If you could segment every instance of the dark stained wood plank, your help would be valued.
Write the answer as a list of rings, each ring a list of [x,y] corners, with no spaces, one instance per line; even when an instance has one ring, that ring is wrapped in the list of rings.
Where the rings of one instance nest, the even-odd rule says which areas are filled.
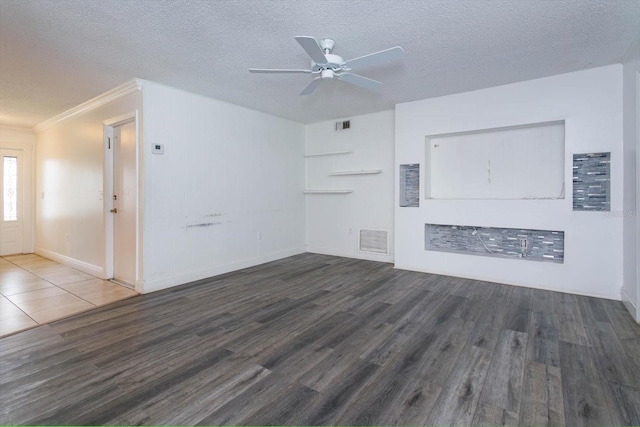
[[[561,341],[560,350],[561,370],[566,424],[572,426],[589,426],[610,425],[614,424],[607,404],[606,397],[592,353],[591,348]]]
[[[558,323],[559,339],[566,342],[584,346],[591,346],[589,341],[586,329],[577,300],[576,296],[562,293],[556,293],[555,296]]]
[[[532,289],[532,311],[536,312],[551,313],[556,313],[554,292],[546,290],[536,289]]]
[[[454,368],[445,386],[440,393],[425,425],[470,425],[477,409],[480,393],[486,377],[491,357],[490,351],[474,346],[463,351]]]
[[[506,329],[501,334],[493,355],[490,367],[485,380],[480,399],[484,402],[504,409],[511,412],[517,413],[520,405],[523,375],[527,350],[527,334]]]
[[[560,369],[556,367],[550,366],[532,361],[528,361],[526,365],[522,394],[522,400],[520,410],[519,424],[523,426],[561,426],[565,425],[563,398],[562,391],[562,382]]]
[[[560,367],[559,352],[559,340],[556,315],[553,313],[533,312],[531,318],[530,332],[528,338],[528,360],[546,364],[551,366]]]
[[[632,388],[609,382],[606,382],[606,385],[609,409],[612,416],[614,425],[640,426],[640,390]]]
[[[640,371],[634,360],[630,359],[616,336],[611,324],[595,321],[589,331],[596,363],[600,371],[600,375],[611,382],[636,388],[640,388]]]
[[[518,425],[518,415],[510,411],[479,401],[473,421],[472,425],[477,426],[513,426]]]
[[[346,413],[350,412],[362,389],[369,386],[372,378],[380,368],[376,365],[367,362],[360,359],[356,359],[351,364],[349,369],[345,370],[343,376],[334,378],[325,392],[316,396],[313,406],[308,407],[296,414],[292,414],[286,421],[287,424],[299,425],[324,425],[343,424],[340,420]]]

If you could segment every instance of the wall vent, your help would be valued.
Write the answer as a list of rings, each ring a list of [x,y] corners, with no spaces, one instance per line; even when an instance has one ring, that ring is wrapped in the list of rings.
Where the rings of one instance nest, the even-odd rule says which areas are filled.
[[[359,251],[364,252],[380,254],[389,254],[389,232],[386,230],[372,230],[362,229],[359,233]]]
[[[335,127],[335,128],[337,131],[341,130],[345,130],[350,129],[350,120],[348,120],[344,121],[336,122]]]

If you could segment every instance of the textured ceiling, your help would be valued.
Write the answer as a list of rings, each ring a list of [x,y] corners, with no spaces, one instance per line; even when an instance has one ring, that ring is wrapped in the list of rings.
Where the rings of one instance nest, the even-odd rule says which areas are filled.
[[[445,0],[441,1],[377,0],[231,0],[185,1],[125,0],[0,0],[0,123],[16,126],[32,126],[134,77],[151,80],[305,123],[316,122],[388,109],[397,103],[466,91],[620,62],[640,31],[640,0],[587,0],[530,1],[518,0]],[[306,75],[257,75],[246,72],[249,67],[305,68],[310,61],[294,38],[297,34],[336,39],[335,53],[347,59],[398,45],[405,49],[406,57],[398,63],[366,69],[358,73],[386,83],[378,94],[337,81],[322,85],[310,98],[297,95],[313,77]]]

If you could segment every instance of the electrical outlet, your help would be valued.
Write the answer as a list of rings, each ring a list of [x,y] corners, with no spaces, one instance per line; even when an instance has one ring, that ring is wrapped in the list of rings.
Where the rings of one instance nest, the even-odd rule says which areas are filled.
[[[528,249],[528,239],[526,239],[522,238],[521,240],[520,238],[520,247],[523,251],[527,249]]]

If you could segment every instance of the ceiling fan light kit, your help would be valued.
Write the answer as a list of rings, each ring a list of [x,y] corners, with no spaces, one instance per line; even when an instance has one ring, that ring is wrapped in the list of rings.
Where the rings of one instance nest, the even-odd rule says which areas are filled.
[[[331,53],[335,45],[335,41],[327,38],[321,39],[319,43],[311,36],[295,36],[296,40],[307,53],[312,60],[310,69],[260,69],[252,68],[248,71],[252,73],[286,74],[297,73],[318,74],[299,95],[311,95],[324,79],[336,79],[370,90],[377,90],[384,83],[352,73],[352,69],[373,66],[401,59],[404,55],[404,50],[398,46],[356,58],[346,61],[340,56]]]

